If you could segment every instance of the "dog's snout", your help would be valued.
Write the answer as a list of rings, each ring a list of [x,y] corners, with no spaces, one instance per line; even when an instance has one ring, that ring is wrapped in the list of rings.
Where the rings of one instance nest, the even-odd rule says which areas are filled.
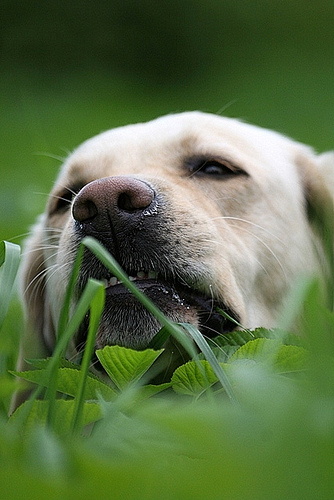
[[[134,214],[142,213],[154,203],[155,199],[155,191],[150,185],[141,180],[129,177],[115,176],[96,180],[88,184],[79,192],[74,201],[72,209],[72,213],[75,220],[80,223],[92,221],[100,216],[104,219],[105,214],[109,214],[110,218],[121,217],[125,215],[130,216]]]

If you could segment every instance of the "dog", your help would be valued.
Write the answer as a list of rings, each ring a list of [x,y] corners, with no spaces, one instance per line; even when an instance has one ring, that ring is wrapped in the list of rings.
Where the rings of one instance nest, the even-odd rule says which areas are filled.
[[[54,349],[60,312],[77,250],[84,236],[93,236],[111,253],[141,291],[155,303],[166,316],[176,323],[192,323],[208,338],[234,330],[236,322],[248,328],[276,326],[293,286],[302,275],[320,275],[323,271],[324,252],[321,237],[309,216],[312,208],[325,204],[333,211],[334,173],[334,153],[315,154],[313,150],[278,133],[233,119],[195,111],[161,117],[149,122],[129,125],[104,132],[84,142],[67,159],[50,194],[45,212],[34,227],[26,245],[21,271],[22,293],[31,336],[26,337],[20,358],[49,355]],[[90,277],[104,281],[106,300],[96,339],[96,349],[115,344],[136,349],[144,349],[162,326],[86,248],[77,285],[77,298]],[[71,353],[81,350],[87,333],[84,324],[72,342]],[[230,320],[219,313],[219,309],[228,312]]]

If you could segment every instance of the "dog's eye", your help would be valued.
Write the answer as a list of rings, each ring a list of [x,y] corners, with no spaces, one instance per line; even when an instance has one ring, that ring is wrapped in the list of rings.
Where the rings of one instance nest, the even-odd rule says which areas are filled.
[[[216,162],[206,162],[199,170],[202,174],[209,175],[219,176],[224,175],[229,175],[232,173],[231,169],[226,166],[227,165],[220,164]]]
[[[233,166],[227,161],[207,160],[203,160],[198,162],[190,168],[192,175],[201,176],[210,176],[217,178],[224,178],[233,176],[242,172],[241,170]]]

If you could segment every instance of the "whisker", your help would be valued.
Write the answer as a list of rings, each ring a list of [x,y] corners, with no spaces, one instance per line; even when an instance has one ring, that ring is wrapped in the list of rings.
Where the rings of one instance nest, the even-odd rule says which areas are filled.
[[[69,199],[64,198],[66,197],[59,196],[52,194],[50,194],[49,197],[57,200],[61,200],[67,202],[65,203],[70,203]],[[73,190],[68,190],[73,194],[77,194],[72,191]]]
[[[286,273],[284,267],[274,251],[271,249],[269,245],[265,242],[258,236],[244,228],[241,229],[249,234],[258,241],[266,248],[276,261],[282,271],[283,274],[285,278],[287,278]],[[268,274],[265,270],[265,268],[260,264],[264,271]]]
[[[265,274],[269,275],[268,271],[266,269],[262,263],[253,255],[254,260],[261,268],[265,273]],[[209,243],[214,243],[224,247],[224,242],[218,242],[217,240],[213,240],[205,239],[204,241],[208,242]],[[228,259],[221,255],[220,257],[228,263]],[[255,237],[255,235],[254,235],[245,229],[241,229],[243,230]]]
[[[10,242],[14,242],[15,243],[16,241],[29,236],[31,235],[31,232],[25,232],[27,233],[22,233],[18,235],[16,235],[10,238],[6,238],[6,241]]]
[[[64,157],[50,153],[44,152],[35,152],[34,155],[37,156],[41,156],[49,158],[54,159],[62,163],[66,160],[66,157]]]
[[[64,189],[65,189],[71,193],[75,196],[79,193],[70,187],[66,185],[58,183],[58,186]],[[54,196],[56,195],[52,195],[50,196]]]
[[[21,233],[10,238],[6,239],[6,240],[10,242],[14,242],[23,238],[25,239],[35,235],[33,230],[31,230],[24,233]],[[58,228],[43,228],[43,232],[52,232],[61,234],[63,230]]]
[[[47,268],[49,272],[51,270],[49,269],[54,269],[51,273],[50,275],[48,271],[48,273],[47,279],[45,281],[45,285],[49,284],[48,283],[53,277],[56,273],[63,269],[68,268],[70,273],[71,268],[71,264],[70,262],[66,262],[60,265],[58,263]]]
[[[220,115],[226,111],[226,109],[230,108],[233,105],[239,101],[239,99],[237,98],[232,100],[227,103],[216,112],[217,115]]]
[[[211,220],[217,220],[222,219],[240,221],[258,228],[265,232],[280,242],[281,244],[286,245],[284,241],[279,238],[273,233],[264,227],[249,220],[237,217],[227,216],[222,216],[210,219]]]
[[[211,284],[209,284],[209,288],[211,297],[211,309],[209,313],[209,317],[213,314],[214,310],[214,297],[213,288]]]
[[[33,254],[35,252],[40,252],[44,250],[54,249],[58,249],[60,245],[56,244],[52,245],[53,244],[49,244],[47,245],[42,245],[22,252],[22,257]],[[53,255],[55,255],[54,253]]]
[[[51,195],[48,193],[38,191],[34,191],[33,194],[34,195],[43,196],[47,198]]]
[[[47,271],[47,269],[43,268],[39,273],[34,276],[34,277],[29,283],[23,292],[24,297],[28,292],[30,288],[34,286],[35,287],[33,292],[39,291],[38,290],[38,286],[39,288],[44,280],[44,276],[46,275]],[[43,266],[42,265],[42,263],[41,263],[39,267]],[[43,278],[43,280],[42,279],[40,278]]]

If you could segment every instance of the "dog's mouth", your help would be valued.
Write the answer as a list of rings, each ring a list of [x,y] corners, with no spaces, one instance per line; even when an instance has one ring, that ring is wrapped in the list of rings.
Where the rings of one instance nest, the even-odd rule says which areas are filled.
[[[234,318],[236,315],[225,306],[225,304],[208,296],[196,289],[188,285],[165,279],[160,277],[158,272],[152,271],[140,271],[133,275],[129,274],[130,281],[135,282],[136,286],[156,304],[163,310],[168,309],[180,311],[185,310],[180,314],[184,314],[188,316],[193,314],[192,309],[195,308],[198,316],[198,326],[205,329],[205,334],[210,337],[214,337],[220,333],[227,333],[235,328],[235,322],[227,317]],[[129,298],[131,292],[114,276],[105,281],[106,297],[110,297],[114,299],[117,297]],[[225,316],[218,311],[226,312],[228,316]]]
[[[223,302],[214,298],[212,294],[207,294],[199,289],[199,287],[191,286],[185,279],[181,282],[161,274],[154,270],[141,270],[136,272],[131,271],[127,273],[130,279],[144,295],[150,299],[169,319],[177,323],[190,323],[197,327],[204,336],[212,338],[222,333],[227,333],[236,328],[235,321],[239,320],[237,314]],[[102,348],[106,345],[120,345],[136,349],[145,349],[162,326],[154,316],[150,313],[146,309],[121,281],[114,276],[109,276],[103,280],[105,287],[105,306],[97,336],[96,343],[96,348]],[[77,335],[77,347],[84,345],[88,325],[86,319]],[[227,316],[222,315],[221,311],[227,312]]]

